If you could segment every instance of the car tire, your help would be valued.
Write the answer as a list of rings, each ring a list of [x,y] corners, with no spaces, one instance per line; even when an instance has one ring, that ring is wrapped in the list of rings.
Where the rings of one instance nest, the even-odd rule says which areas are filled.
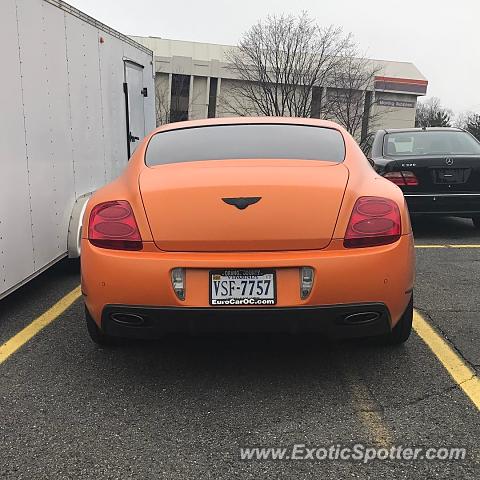
[[[400,319],[390,333],[386,335],[384,339],[386,344],[391,345],[400,345],[407,341],[410,336],[412,330],[413,316],[413,293],[410,301],[405,311]]]
[[[475,216],[477,217],[472,217],[473,224],[475,228],[480,229],[480,216]]]
[[[93,318],[90,314],[87,308],[85,306],[85,315],[87,330],[92,341],[98,345],[111,345],[113,342],[113,338],[103,333]]]

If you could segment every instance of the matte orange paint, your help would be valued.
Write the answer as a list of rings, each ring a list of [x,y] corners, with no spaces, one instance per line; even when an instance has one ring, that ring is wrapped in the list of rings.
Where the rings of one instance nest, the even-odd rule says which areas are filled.
[[[384,302],[390,310],[393,327],[408,305],[414,281],[414,254],[413,237],[406,203],[400,189],[374,172],[355,141],[342,127],[328,121],[271,117],[267,118],[241,118],[200,120],[166,125],[154,131],[141,142],[124,172],[118,179],[97,191],[89,201],[85,212],[82,245],[82,288],[87,308],[99,325],[103,307],[107,304],[162,306],[209,306],[208,270],[215,268],[239,268],[268,267],[277,269],[277,306],[292,306]],[[345,140],[346,158],[342,164],[316,161],[294,160],[205,161],[147,167],[144,161],[145,150],[151,136],[161,131],[194,126],[236,123],[291,123],[333,128],[341,132]],[[402,236],[396,243],[384,246],[350,249],[343,248],[343,239],[355,201],[362,196],[378,196],[392,199],[399,207],[402,218]],[[143,251],[133,252],[102,249],[91,245],[86,237],[89,214],[94,205],[108,200],[129,200],[144,243]],[[240,211],[221,202],[221,196],[258,196],[265,196],[257,207]],[[185,301],[178,300],[171,287],[170,273],[175,266],[187,268]],[[303,265],[315,268],[315,280],[311,295],[305,300],[300,299],[299,270]],[[288,194],[297,196],[291,207],[281,200]]]

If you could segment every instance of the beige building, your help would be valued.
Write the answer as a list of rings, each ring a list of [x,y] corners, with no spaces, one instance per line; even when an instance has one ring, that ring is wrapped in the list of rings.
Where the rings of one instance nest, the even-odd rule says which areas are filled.
[[[180,120],[232,116],[232,112],[228,107],[228,99],[238,80],[227,62],[227,52],[234,47],[225,45],[173,40],[154,37],[131,37],[136,41],[142,44],[154,52],[156,77],[157,124]],[[417,97],[426,94],[428,82],[413,63],[378,60],[371,60],[376,72],[375,79],[368,95],[373,102],[374,114],[369,116],[375,124],[368,126],[368,121],[363,123],[363,133],[376,128],[398,128],[414,126]],[[320,88],[320,96],[332,94],[336,85],[327,85]],[[312,103],[312,117],[316,116]]]

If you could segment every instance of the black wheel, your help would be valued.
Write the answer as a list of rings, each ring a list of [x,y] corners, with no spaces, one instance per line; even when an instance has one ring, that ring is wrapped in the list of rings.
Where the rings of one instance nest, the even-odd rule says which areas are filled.
[[[385,336],[385,343],[389,345],[398,345],[402,344],[407,341],[411,333],[412,328],[413,316],[413,294],[405,311],[399,321],[395,326],[390,333]]]
[[[472,217],[472,220],[475,228],[480,229],[480,216],[475,216],[477,217]]]
[[[85,316],[87,328],[90,337],[93,342],[99,345],[112,345],[113,341],[112,337],[105,335],[100,328],[99,328],[86,307],[85,308]]]

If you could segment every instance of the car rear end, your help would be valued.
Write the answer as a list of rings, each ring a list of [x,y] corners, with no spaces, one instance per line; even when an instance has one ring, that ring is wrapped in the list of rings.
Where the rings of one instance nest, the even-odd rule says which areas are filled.
[[[334,127],[323,128],[313,123],[306,131],[260,128],[250,125],[240,133],[239,126],[229,126],[230,130],[205,132],[198,131],[187,140],[183,129],[158,133],[158,146],[153,136],[139,148],[127,172],[115,183],[97,192],[87,208],[88,227],[82,240],[82,286],[88,311],[101,329],[108,335],[149,338],[171,331],[323,331],[334,336],[366,336],[388,333],[401,317],[411,299],[413,284],[413,239],[401,192],[374,175],[355,143]],[[287,140],[255,159],[238,141],[237,134],[255,144],[255,152],[262,152],[272,133]],[[250,205],[226,201],[233,199],[255,199]],[[310,154],[317,158],[319,148],[324,149],[323,159],[308,158]],[[218,146],[200,149],[198,144]],[[218,150],[225,158],[215,158]],[[352,176],[351,169],[361,169]],[[294,144],[296,153],[289,152]]]
[[[387,133],[384,138],[384,154],[393,160],[385,165],[384,176],[402,189],[411,212],[416,213],[441,215],[470,216],[480,215],[480,143],[468,133],[457,129],[437,129]]]

